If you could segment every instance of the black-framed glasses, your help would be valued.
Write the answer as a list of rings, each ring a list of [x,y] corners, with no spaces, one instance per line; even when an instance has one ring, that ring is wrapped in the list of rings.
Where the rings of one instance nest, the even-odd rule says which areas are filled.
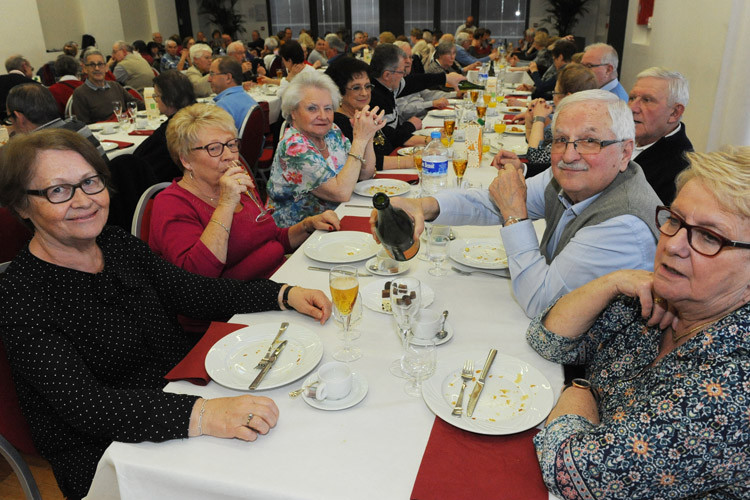
[[[581,64],[587,68],[592,69],[590,68],[605,66],[610,65],[607,63],[594,64],[588,63],[584,63],[586,64]]]
[[[658,206],[656,210],[656,223],[661,233],[667,236],[675,236],[683,226],[686,229],[688,242],[692,249],[701,254],[709,257],[717,254],[725,247],[733,247],[750,249],[750,242],[733,241],[713,231],[703,227],[689,224],[680,216],[665,206]]]
[[[550,152],[555,153],[563,153],[567,148],[568,144],[573,144],[574,149],[581,155],[598,154],[602,148],[618,143],[625,142],[625,139],[615,140],[601,140],[590,138],[571,141],[561,137],[553,139]]]
[[[95,175],[82,180],[82,181],[76,184],[61,184],[55,185],[39,190],[26,190],[26,193],[37,196],[44,196],[50,203],[57,204],[66,202],[73,198],[76,189],[80,188],[85,194],[90,195],[98,194],[106,188],[106,184],[100,175]]]
[[[230,140],[225,143],[217,142],[210,143],[206,145],[198,147],[191,148],[191,150],[204,150],[212,157],[216,157],[220,156],[223,152],[225,147],[229,149],[229,151],[235,153],[239,151],[241,140],[240,138],[236,138]]]
[[[363,90],[370,92],[374,88],[374,84],[367,84],[363,85],[355,85],[351,87],[346,87],[346,91],[351,91],[357,93],[361,92]]]
[[[96,62],[98,63],[91,62],[93,63],[86,63],[85,66],[91,68],[101,68],[106,66],[106,63],[102,62]]]
[[[210,70],[209,74],[212,78],[213,77],[220,75],[231,74],[227,72],[211,72]]]

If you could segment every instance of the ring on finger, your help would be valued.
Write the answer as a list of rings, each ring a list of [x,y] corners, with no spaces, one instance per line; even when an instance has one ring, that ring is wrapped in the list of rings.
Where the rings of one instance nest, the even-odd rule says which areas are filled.
[[[251,421],[254,416],[254,414],[253,413],[249,413],[246,420],[245,426],[249,428],[253,428],[251,426]]]
[[[653,300],[655,304],[662,304],[666,303],[666,300],[663,298],[659,297],[655,297]]]

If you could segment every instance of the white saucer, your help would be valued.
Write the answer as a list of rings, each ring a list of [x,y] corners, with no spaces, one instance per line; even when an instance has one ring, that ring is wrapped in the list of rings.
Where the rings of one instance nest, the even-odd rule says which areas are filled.
[[[308,405],[318,409],[332,411],[345,409],[356,405],[364,399],[368,391],[368,384],[366,379],[357,372],[352,372],[352,389],[348,396],[339,400],[327,400],[319,401],[314,398],[308,397],[304,391],[302,397]],[[318,380],[318,373],[316,372],[304,380],[303,387],[307,386]]]
[[[445,327],[448,335],[444,338],[439,340],[435,338],[436,341],[435,344],[437,346],[444,344],[451,340],[454,334],[453,329],[449,321],[446,320]],[[413,337],[415,338],[411,341],[415,344],[420,345],[425,345],[428,343],[424,340],[418,337]]]
[[[378,268],[377,263],[377,257],[373,257],[366,262],[365,267],[366,271],[377,275],[386,276],[393,276],[402,274],[409,270],[410,266],[410,262],[400,262],[398,272],[393,272],[383,271]]]

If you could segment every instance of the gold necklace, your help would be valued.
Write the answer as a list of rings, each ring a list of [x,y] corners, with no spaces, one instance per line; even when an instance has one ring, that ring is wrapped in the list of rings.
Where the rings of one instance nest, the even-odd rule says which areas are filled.
[[[675,335],[675,331],[672,329],[672,335],[673,343],[676,343],[677,341],[694,333],[723,319],[733,312],[734,310],[717,319],[702,323],[686,332],[679,335]]]

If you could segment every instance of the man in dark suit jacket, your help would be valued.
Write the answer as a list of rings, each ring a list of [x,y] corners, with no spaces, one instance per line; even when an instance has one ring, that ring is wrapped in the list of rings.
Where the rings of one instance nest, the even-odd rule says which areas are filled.
[[[7,118],[6,109],[6,101],[8,94],[13,87],[20,84],[34,82],[32,78],[33,72],[33,68],[26,58],[20,55],[12,55],[5,61],[5,65],[8,75],[0,75],[0,119],[4,120]]]
[[[685,132],[685,126],[680,120],[689,99],[688,82],[680,73],[657,67],[651,67],[637,74],[637,79],[629,95],[629,105],[633,113],[636,133],[633,160],[641,166],[649,183],[665,205],[670,205],[676,194],[675,179],[678,173],[687,167],[686,152],[693,151],[693,147]]]

